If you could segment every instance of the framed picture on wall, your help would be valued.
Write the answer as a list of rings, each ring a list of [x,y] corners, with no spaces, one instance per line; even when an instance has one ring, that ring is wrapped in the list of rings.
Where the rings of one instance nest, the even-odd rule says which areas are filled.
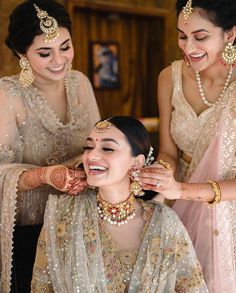
[[[114,42],[106,42],[94,41],[90,43],[90,53],[89,55],[91,67],[90,70],[90,76],[94,89],[118,89],[120,85],[119,72],[119,47],[118,43]]]

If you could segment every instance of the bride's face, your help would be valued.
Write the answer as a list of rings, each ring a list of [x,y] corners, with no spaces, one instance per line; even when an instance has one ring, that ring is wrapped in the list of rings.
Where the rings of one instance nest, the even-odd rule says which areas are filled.
[[[134,162],[135,158],[132,155],[130,146],[122,132],[112,125],[111,127],[102,133],[97,133],[95,127],[88,137],[86,142],[85,151],[83,157],[83,163],[85,171],[87,175],[87,181],[89,185],[99,187],[115,186],[119,185],[128,184],[130,183],[128,172]]]

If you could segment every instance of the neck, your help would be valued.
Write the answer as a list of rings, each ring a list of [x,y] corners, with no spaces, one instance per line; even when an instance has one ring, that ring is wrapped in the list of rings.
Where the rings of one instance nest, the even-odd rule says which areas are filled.
[[[130,186],[121,186],[117,187],[111,186],[113,187],[100,187],[99,189],[99,193],[102,199],[103,199],[111,203],[111,204],[115,204],[126,200],[129,198],[130,194]]]
[[[59,90],[64,89],[65,85],[64,84],[64,79],[59,81],[44,81],[46,80],[41,81],[40,79],[35,79],[35,81],[33,83],[35,87],[39,90],[44,93],[47,92],[57,92]]]
[[[215,83],[215,81],[222,80],[224,84],[224,82],[227,77],[229,70],[229,69],[225,67],[221,64],[218,62],[217,64],[213,65],[206,69],[202,71],[199,71],[199,75],[200,74],[202,79],[205,80],[212,81],[210,82]]]

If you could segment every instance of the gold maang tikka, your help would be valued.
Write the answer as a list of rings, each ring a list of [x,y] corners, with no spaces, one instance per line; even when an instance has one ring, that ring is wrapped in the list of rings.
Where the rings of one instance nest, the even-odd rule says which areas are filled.
[[[183,8],[183,13],[184,19],[185,21],[183,22],[187,23],[188,19],[192,13],[193,9],[192,4],[192,0],[188,0],[186,4]]]
[[[105,120],[98,122],[95,126],[95,131],[98,133],[103,133],[111,127],[111,123],[109,121]]]
[[[59,35],[59,30],[58,23],[54,17],[49,16],[47,12],[43,10],[41,10],[35,3],[34,6],[37,12],[37,17],[39,18],[40,22],[40,28],[44,34],[45,34],[44,39],[46,43],[54,41]]]

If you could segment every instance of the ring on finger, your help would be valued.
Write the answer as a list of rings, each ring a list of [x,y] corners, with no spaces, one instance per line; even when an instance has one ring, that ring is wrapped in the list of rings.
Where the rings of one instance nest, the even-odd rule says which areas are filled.
[[[160,182],[161,181],[157,180],[156,186],[159,187],[161,186]]]

